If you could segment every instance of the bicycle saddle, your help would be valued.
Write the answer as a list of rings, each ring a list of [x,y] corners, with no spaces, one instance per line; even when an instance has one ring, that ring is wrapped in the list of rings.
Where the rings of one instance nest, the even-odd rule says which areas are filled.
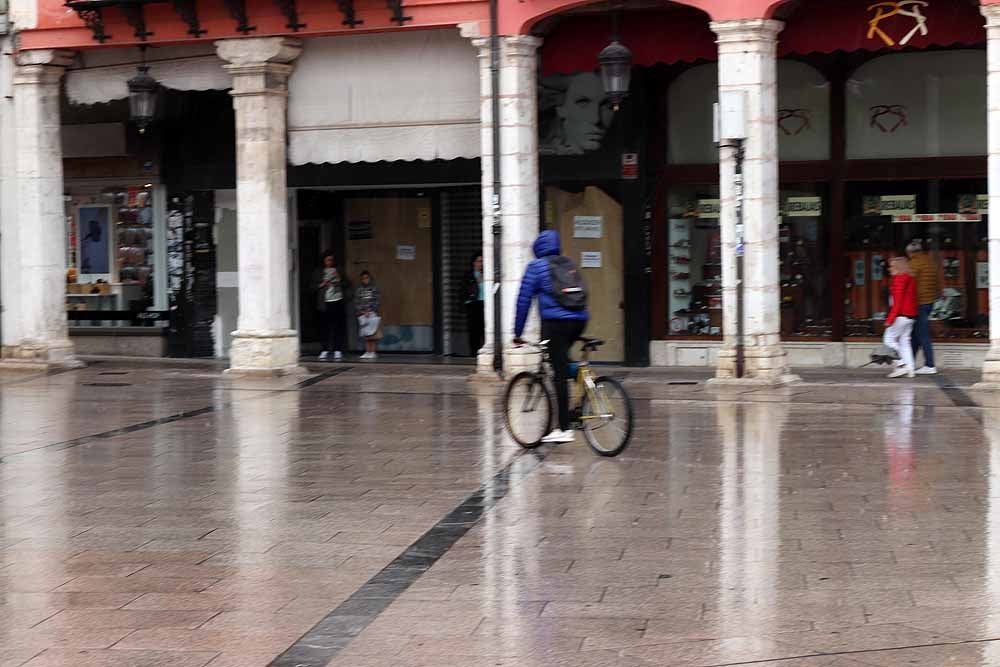
[[[605,344],[605,341],[601,339],[581,336],[579,339],[583,344],[583,349],[588,350],[595,351],[601,346]]]

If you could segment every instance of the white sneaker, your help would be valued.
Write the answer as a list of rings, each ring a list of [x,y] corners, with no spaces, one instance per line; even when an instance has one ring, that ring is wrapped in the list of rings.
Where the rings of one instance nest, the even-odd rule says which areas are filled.
[[[575,438],[573,431],[569,430],[563,431],[557,428],[542,439],[542,443],[569,443],[574,442]]]
[[[938,372],[935,367],[924,366],[914,372],[918,375],[936,375]]]
[[[904,367],[905,368],[898,368],[888,375],[888,378],[894,378],[892,379],[903,377],[912,378],[916,377],[914,371],[908,369]]]
[[[371,353],[369,353],[369,359],[372,360],[376,360],[378,356],[377,353],[373,352]]]
[[[329,356],[329,352],[325,350],[321,352],[319,356],[319,360],[326,360]]]
[[[334,360],[337,361],[342,361],[343,359],[343,355],[341,351],[335,351],[334,354]]]

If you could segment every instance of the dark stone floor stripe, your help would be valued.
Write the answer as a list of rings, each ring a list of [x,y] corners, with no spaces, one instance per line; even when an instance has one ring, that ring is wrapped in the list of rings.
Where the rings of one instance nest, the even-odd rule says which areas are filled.
[[[450,512],[382,570],[375,575],[285,651],[271,662],[268,667],[325,667],[381,614],[446,553],[499,501],[506,496],[515,480],[531,473],[544,459],[544,454],[536,450],[524,455],[526,451],[519,452],[503,469]]]
[[[966,413],[979,423],[983,423],[983,416],[980,410],[980,406],[960,387],[955,385],[945,374],[939,373],[931,377],[941,390],[952,402],[957,407],[964,408]]]
[[[107,431],[70,440],[50,444],[0,457],[0,464],[7,463],[22,459],[41,451],[63,451],[98,441],[136,432],[179,421],[193,418],[220,411],[228,407],[230,403],[223,403],[192,410],[184,411],[167,416],[121,427]],[[295,385],[295,390],[301,390],[334,376],[351,370],[351,366],[342,366],[314,376]]]

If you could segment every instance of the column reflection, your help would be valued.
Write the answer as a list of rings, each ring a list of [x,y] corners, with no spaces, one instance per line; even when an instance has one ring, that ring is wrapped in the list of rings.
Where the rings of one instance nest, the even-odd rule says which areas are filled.
[[[788,405],[779,403],[762,403],[744,404],[720,403],[717,407],[717,416],[722,443],[722,457],[720,462],[719,551],[719,620],[724,636],[766,636],[773,631],[778,616],[780,515],[781,434],[787,417]]]
[[[986,408],[983,412],[983,427],[989,444],[988,455],[988,504],[985,516],[984,537],[986,541],[985,550],[985,592],[991,605],[1000,602],[1000,410]],[[982,614],[980,637],[987,638],[1000,637],[1000,614]],[[1000,642],[990,641],[982,644],[983,665],[1000,665]]]

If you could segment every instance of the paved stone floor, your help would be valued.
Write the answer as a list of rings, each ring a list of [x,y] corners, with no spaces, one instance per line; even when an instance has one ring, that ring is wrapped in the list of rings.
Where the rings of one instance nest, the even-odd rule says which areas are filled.
[[[804,384],[782,389],[711,390],[698,371],[621,370],[636,400],[638,426],[633,445],[617,460],[600,459],[580,443],[524,453],[503,434],[494,386],[467,382],[464,367],[325,365],[308,378],[234,381],[213,365],[103,363],[48,376],[0,375],[0,667],[310,667],[328,664],[338,667],[597,667],[763,665],[769,667],[1000,666],[1000,414],[970,388],[972,373],[889,384],[878,372],[804,372]]]

